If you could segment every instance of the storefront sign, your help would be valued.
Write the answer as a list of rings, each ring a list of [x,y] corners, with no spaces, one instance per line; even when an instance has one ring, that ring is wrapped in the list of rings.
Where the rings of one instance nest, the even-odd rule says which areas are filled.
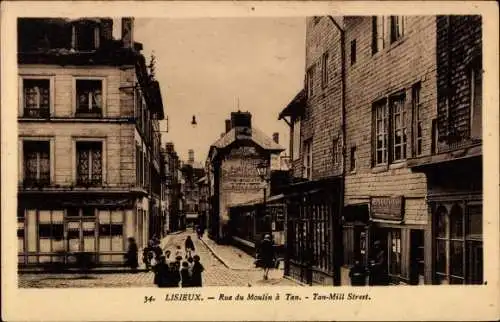
[[[404,200],[403,196],[399,196],[395,197],[372,197],[370,211],[372,219],[391,220],[399,221],[403,220],[404,208]]]

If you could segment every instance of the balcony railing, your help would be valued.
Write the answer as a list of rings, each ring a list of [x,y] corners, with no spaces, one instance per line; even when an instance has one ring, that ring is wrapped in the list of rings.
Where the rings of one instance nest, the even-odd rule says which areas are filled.
[[[31,177],[24,178],[23,182],[23,186],[26,187],[42,187],[50,185],[50,178],[49,174],[45,174],[47,175],[43,175],[40,177],[39,178]]]
[[[26,118],[49,118],[50,116],[50,112],[49,108],[24,108],[23,113],[23,117]]]
[[[77,185],[82,186],[98,186],[102,185],[102,177],[100,176],[96,176],[91,178],[85,177],[79,177],[77,180]]]

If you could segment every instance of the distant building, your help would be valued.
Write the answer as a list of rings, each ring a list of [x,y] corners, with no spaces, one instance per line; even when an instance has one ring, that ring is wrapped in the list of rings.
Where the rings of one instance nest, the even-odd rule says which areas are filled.
[[[195,161],[194,156],[194,150],[189,150],[188,156],[188,161],[184,163],[181,169],[183,179],[181,187],[181,193],[183,197],[184,213],[186,222],[186,226],[193,226],[197,225],[200,212],[199,206],[200,200],[200,188],[197,183],[205,174],[204,166],[200,163]]]
[[[219,242],[226,240],[229,235],[228,225],[229,215],[228,208],[232,205],[240,204],[258,198],[263,195],[263,183],[257,171],[257,165],[265,161],[270,168],[272,155],[280,154],[285,149],[252,125],[251,114],[247,112],[231,112],[231,119],[225,121],[226,133],[210,147],[208,158],[209,167],[208,174],[211,198],[210,203],[209,228],[209,235]]]
[[[164,229],[168,232],[172,232],[177,231],[183,227],[183,219],[181,211],[182,210],[181,191],[180,163],[179,158],[175,150],[174,144],[171,142],[167,142],[164,149],[165,181],[166,208],[167,216]]]
[[[90,264],[103,265],[122,264],[128,237],[134,237],[140,247],[144,246],[151,235],[159,232],[161,195],[160,172],[160,142],[158,121],[164,117],[162,100],[158,83],[149,72],[144,57],[141,53],[142,45],[134,41],[133,18],[122,18],[122,39],[112,39],[112,19],[57,19],[19,18],[18,23],[19,112],[18,116],[19,134],[18,251],[18,262],[21,266],[64,265],[78,265],[83,258]]]

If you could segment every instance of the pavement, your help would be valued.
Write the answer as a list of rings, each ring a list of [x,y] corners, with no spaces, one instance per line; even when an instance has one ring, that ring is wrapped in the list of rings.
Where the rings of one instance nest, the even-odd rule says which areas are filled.
[[[202,265],[206,268],[203,274],[203,286],[240,286],[244,287],[259,286],[299,286],[296,282],[283,277],[283,269],[275,269],[270,271],[269,280],[262,280],[262,270],[254,267],[254,258],[234,246],[218,245],[207,237],[199,240],[194,233],[186,231],[181,233],[167,235],[161,242],[163,250],[170,249],[174,254],[177,244],[183,248],[186,237],[190,234],[195,246],[195,253],[200,256]],[[93,273],[83,274],[79,273],[65,274],[45,274],[41,273],[33,274],[27,273],[18,275],[18,287],[23,288],[77,288],[100,287],[156,287],[153,283],[153,272],[143,272],[133,273],[127,272],[123,273],[97,274]]]

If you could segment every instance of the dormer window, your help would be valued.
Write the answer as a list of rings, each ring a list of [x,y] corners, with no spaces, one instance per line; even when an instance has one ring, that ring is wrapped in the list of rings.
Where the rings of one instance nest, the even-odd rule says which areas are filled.
[[[91,51],[96,49],[99,47],[100,33],[99,26],[95,24],[87,22],[81,22],[73,25],[72,34],[72,48],[78,51]]]

